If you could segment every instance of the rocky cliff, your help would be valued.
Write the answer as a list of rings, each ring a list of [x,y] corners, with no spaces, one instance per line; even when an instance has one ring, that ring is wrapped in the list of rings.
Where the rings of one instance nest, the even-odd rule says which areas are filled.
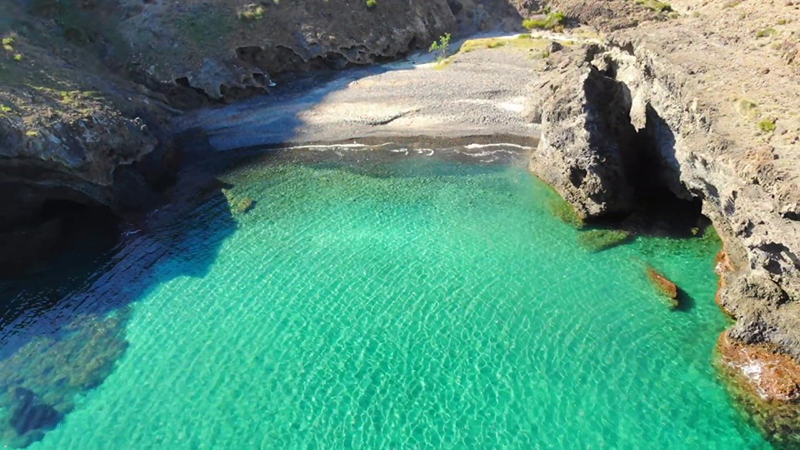
[[[531,170],[556,188],[585,220],[626,217],[647,203],[659,202],[663,197],[642,194],[655,189],[691,203],[702,202],[702,212],[710,218],[726,245],[718,267],[721,278],[718,302],[737,322],[720,343],[722,361],[758,396],[783,393],[767,401],[796,402],[800,397],[797,363],[800,358],[800,201],[798,151],[800,144],[800,121],[794,112],[800,105],[800,75],[793,58],[787,58],[786,48],[795,48],[800,28],[793,20],[799,7],[791,2],[768,11],[755,4],[678,2],[651,21],[626,28],[604,18],[631,17],[623,9],[613,10],[614,1],[593,10],[588,2],[552,2],[606,32],[604,43],[550,56],[550,71],[537,86],[543,137],[531,160]],[[776,433],[797,434],[796,408],[792,414],[781,410],[785,420],[771,420],[761,423]],[[785,367],[773,371],[777,360]]]
[[[389,60],[427,46],[444,32],[466,33],[494,27],[519,27],[520,19],[514,8],[502,0],[419,0],[366,2],[362,0],[265,1],[225,0],[175,2],[119,0],[40,0],[29,2],[0,0],[3,15],[0,19],[0,184],[5,194],[0,201],[0,244],[6,248],[0,266],[16,265],[22,257],[39,258],[38,245],[27,248],[21,242],[54,242],[53,234],[61,227],[51,221],[51,210],[65,204],[109,207],[116,215],[143,210],[157,203],[179,160],[168,132],[172,118],[188,108],[266,93],[276,75],[323,68],[337,69]]]

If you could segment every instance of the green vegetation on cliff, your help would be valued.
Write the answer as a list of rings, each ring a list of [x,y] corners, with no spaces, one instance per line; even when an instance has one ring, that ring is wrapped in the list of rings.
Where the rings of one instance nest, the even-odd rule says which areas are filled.
[[[660,13],[673,11],[670,4],[662,2],[658,0],[636,0],[636,4],[637,4]]]
[[[523,27],[530,30],[539,29],[559,31],[563,28],[563,24],[566,18],[564,14],[560,12],[549,12],[546,17],[538,19],[527,19],[523,21]]]

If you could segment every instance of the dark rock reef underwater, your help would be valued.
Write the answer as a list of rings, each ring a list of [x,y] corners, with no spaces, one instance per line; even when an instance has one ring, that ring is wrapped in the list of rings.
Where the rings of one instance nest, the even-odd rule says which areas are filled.
[[[124,325],[128,309],[106,318],[91,316],[78,317],[56,335],[36,337],[0,362],[0,410],[4,413],[0,420],[0,440],[14,448],[24,447],[42,438],[45,432],[57,426],[64,416],[72,410],[77,396],[82,393],[99,385],[113,371],[116,361],[124,354],[127,344],[124,338]]]
[[[253,202],[239,196],[230,201],[226,198],[224,186],[202,169],[183,171],[169,202],[136,224],[126,224],[128,231],[120,244],[111,248],[107,244],[91,248],[82,242],[68,248],[64,257],[37,268],[34,274],[20,280],[0,280],[0,291],[7,300],[0,309],[0,325],[4,331],[0,354],[0,443],[16,448],[24,447],[42,438],[46,432],[55,427],[73,410],[78,399],[104,382],[127,351],[126,328],[131,316],[131,306],[155,286],[177,276],[203,277],[211,263],[216,260],[219,246],[236,228],[235,214],[244,214]],[[193,259],[184,259],[189,245]]]

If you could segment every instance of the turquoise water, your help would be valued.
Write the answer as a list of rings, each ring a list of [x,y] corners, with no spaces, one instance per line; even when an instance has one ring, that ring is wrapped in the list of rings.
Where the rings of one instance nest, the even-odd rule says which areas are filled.
[[[283,153],[225,174],[232,198],[256,200],[250,212],[230,214],[223,197],[211,194],[178,211],[165,210],[140,232],[132,232],[107,265],[58,309],[22,319],[4,330],[4,344],[20,341],[16,356],[38,346],[53,363],[11,357],[0,365],[0,373],[15,372],[14,380],[68,414],[29,449],[479,448],[606,449],[746,449],[770,448],[732,405],[712,367],[712,347],[726,323],[714,302],[713,260],[718,242],[641,237],[627,245],[593,254],[577,246],[577,231],[553,218],[547,206],[555,194],[528,174],[515,155],[483,151],[477,158],[452,151],[377,154],[339,151]],[[680,285],[692,299],[682,310],[671,311],[649,285],[643,263],[652,264]],[[83,314],[69,333],[37,333],[37,322],[72,321],[70,315]],[[95,377],[88,381],[72,381],[86,372]],[[70,369],[69,377],[52,375]]]

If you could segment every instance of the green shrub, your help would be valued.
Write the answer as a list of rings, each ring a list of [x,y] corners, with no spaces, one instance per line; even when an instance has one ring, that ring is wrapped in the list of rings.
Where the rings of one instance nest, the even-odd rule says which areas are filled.
[[[563,24],[566,18],[564,14],[560,12],[549,12],[545,18],[539,19],[527,19],[523,21],[523,27],[530,30],[536,29],[553,30],[558,31],[563,29]]]
[[[668,12],[672,11],[671,5],[667,3],[662,2],[658,0],[636,0],[637,4],[660,13]]]
[[[263,19],[266,12],[266,9],[261,5],[252,4],[248,4],[241,10],[237,14],[240,19],[245,20],[258,21]]]
[[[450,33],[445,33],[438,41],[434,41],[429,48],[429,53],[438,52],[437,62],[441,64],[446,57],[449,50],[450,43],[451,37]]]
[[[759,31],[758,30],[756,37],[759,38],[767,37],[776,34],[776,30],[772,28],[766,28]]]
[[[737,111],[744,116],[754,120],[758,117],[759,113],[758,109],[758,105],[754,102],[746,99],[742,99],[737,102]]]
[[[373,7],[377,6],[377,0],[366,0],[366,6],[370,9],[375,8]]]
[[[774,119],[762,119],[758,124],[759,128],[762,132],[769,133],[774,132],[776,128],[776,124]]]

